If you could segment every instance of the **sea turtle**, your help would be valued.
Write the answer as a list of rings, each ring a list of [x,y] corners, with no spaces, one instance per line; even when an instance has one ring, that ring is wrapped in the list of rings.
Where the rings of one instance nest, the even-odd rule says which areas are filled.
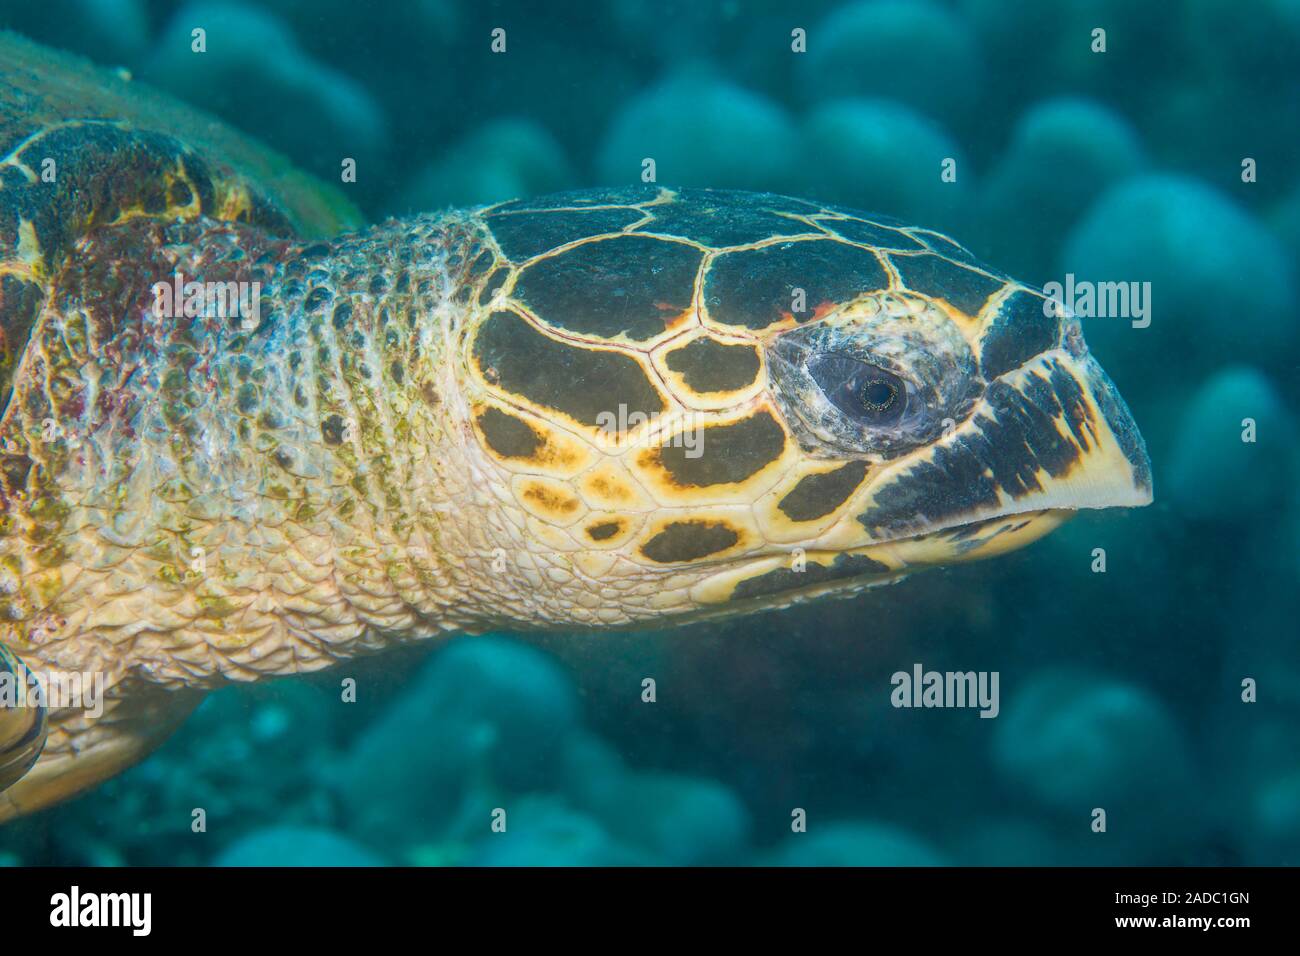
[[[822,203],[773,195],[645,185],[571,193],[391,221],[355,232],[348,202],[220,124],[113,75],[9,37],[0,40],[0,330],[0,640],[44,687],[105,681],[100,717],[81,700],[51,700],[44,753],[22,779],[44,736],[44,713],[0,712],[0,819],[28,812],[96,784],[149,752],[211,687],[314,670],[362,653],[447,632],[625,627],[733,615],[894,581],[917,569],[998,554],[1036,540],[1078,509],[1144,505],[1151,500],[1150,462],[1127,407],[1086,348],[1078,327],[1036,291],[986,266],[941,233]]]

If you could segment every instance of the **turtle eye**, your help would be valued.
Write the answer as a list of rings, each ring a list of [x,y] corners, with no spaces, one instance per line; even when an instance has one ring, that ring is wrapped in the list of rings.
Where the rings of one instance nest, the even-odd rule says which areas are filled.
[[[808,361],[808,372],[830,403],[850,418],[877,427],[895,424],[904,416],[908,402],[908,389],[900,377],[880,367],[845,355],[835,354],[822,354]]]

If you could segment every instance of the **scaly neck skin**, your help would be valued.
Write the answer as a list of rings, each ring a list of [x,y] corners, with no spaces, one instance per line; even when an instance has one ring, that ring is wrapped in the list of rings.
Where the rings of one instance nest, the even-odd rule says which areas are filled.
[[[3,428],[14,461],[31,461],[26,494],[8,494],[0,545],[0,609],[9,623],[0,640],[53,665],[137,672],[158,683],[191,685],[314,669],[371,648],[478,623],[484,563],[500,543],[484,539],[493,523],[474,517],[488,502],[469,450],[467,413],[458,386],[459,336],[468,305],[461,291],[476,248],[472,222],[429,217],[388,224],[326,244],[274,242],[243,226],[206,222],[168,227],[145,223],[103,231],[87,241],[61,277]],[[180,272],[187,282],[261,282],[260,326],[241,331],[239,318],[156,316],[151,288]]]

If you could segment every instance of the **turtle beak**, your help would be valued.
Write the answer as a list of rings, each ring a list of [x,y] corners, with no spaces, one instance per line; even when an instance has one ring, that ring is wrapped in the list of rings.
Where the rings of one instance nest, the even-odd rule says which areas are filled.
[[[1040,355],[991,382],[973,415],[933,444],[891,464],[874,485],[856,517],[873,541],[895,540],[1014,515],[1049,512],[1060,515],[1084,509],[1144,506],[1152,501],[1151,467],[1145,444],[1122,397],[1079,339]]]

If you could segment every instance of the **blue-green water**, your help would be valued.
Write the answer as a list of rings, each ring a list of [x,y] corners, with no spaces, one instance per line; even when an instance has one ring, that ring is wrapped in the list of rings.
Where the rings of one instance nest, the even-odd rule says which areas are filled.
[[[1152,452],[1156,503],[1142,510],[1086,514],[1042,542],[1000,559],[933,572],[857,598],[711,625],[648,633],[477,638],[403,651],[291,682],[218,691],[154,757],[87,796],[0,830],[0,863],[620,863],[1291,864],[1300,862],[1300,437],[1300,308],[1300,2],[1277,0],[1160,3],[1129,0],[778,2],[461,3],[450,1],[275,0],[257,5],[151,0],[2,0],[0,23],[132,74],[216,113],[334,181],[343,155],[358,161],[352,194],[369,218],[640,179],[650,157],[660,183],[768,190],[874,210],[952,233],[986,261],[1029,282],[1150,282],[1150,322],[1083,319],[1087,339],[1130,405]],[[971,709],[894,708],[892,674],[923,669],[998,673],[1001,705],[992,720]],[[357,678],[358,702],[339,706],[340,677]],[[206,29],[208,52],[198,61],[189,49],[192,28]],[[505,834],[491,830],[497,807],[509,814]]]

